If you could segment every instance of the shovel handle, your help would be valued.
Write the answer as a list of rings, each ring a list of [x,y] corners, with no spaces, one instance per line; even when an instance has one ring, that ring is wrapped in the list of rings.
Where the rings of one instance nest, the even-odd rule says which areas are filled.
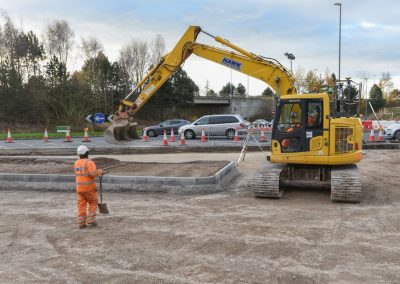
[[[103,175],[99,176],[100,191],[100,198],[102,204],[102,181]]]

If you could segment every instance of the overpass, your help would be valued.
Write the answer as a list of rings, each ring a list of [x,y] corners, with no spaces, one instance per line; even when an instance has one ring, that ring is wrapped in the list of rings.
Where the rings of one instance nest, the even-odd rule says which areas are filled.
[[[210,105],[229,106],[231,103],[231,99],[229,98],[212,97],[200,96],[195,96],[194,99],[193,103],[196,105]]]

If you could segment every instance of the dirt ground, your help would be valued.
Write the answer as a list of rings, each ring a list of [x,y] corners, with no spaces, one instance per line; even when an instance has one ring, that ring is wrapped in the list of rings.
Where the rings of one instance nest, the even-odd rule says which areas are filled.
[[[75,217],[75,194],[8,190],[0,192],[0,282],[5,283],[244,283],[400,283],[400,191],[399,186],[400,156],[398,151],[368,151],[359,167],[363,180],[364,195],[360,204],[331,203],[329,191],[310,189],[287,189],[282,199],[276,200],[253,198],[247,182],[263,158],[258,154],[248,153],[246,160],[239,168],[241,175],[227,193],[181,196],[161,194],[108,193],[105,198],[112,213],[98,216],[99,227],[81,230],[77,229]],[[224,154],[208,155],[213,159],[237,159],[238,153],[234,155]],[[180,156],[174,156],[176,162]]]
[[[96,163],[97,168],[101,168],[106,170],[108,174],[119,176],[154,176],[189,177],[193,176],[200,177],[205,177],[214,174],[225,166],[228,162],[218,161],[197,161],[177,163],[140,162],[134,162],[122,161],[112,158],[96,157],[92,160]],[[26,158],[0,157],[0,172],[5,173],[54,174],[73,174],[73,159],[35,158]]]

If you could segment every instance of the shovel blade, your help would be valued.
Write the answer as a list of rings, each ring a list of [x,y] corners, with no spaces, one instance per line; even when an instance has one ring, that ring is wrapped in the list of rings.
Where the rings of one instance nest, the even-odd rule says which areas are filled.
[[[108,207],[106,203],[98,203],[98,205],[99,213],[104,214],[109,214],[109,212]]]

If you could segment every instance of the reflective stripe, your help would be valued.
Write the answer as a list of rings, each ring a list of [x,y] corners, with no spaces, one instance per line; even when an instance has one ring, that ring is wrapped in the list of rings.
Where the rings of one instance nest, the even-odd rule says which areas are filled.
[[[78,182],[75,184],[80,185],[87,185],[94,184],[95,183],[94,179],[93,181],[83,182]]]
[[[74,174],[77,176],[90,176],[87,174]]]
[[[89,176],[92,176],[97,173],[97,170],[95,170],[91,172],[90,171]]]
[[[87,174],[87,170],[86,172],[88,161],[89,163],[89,159],[86,159],[85,164],[84,162],[84,167],[83,168],[84,174]]]

